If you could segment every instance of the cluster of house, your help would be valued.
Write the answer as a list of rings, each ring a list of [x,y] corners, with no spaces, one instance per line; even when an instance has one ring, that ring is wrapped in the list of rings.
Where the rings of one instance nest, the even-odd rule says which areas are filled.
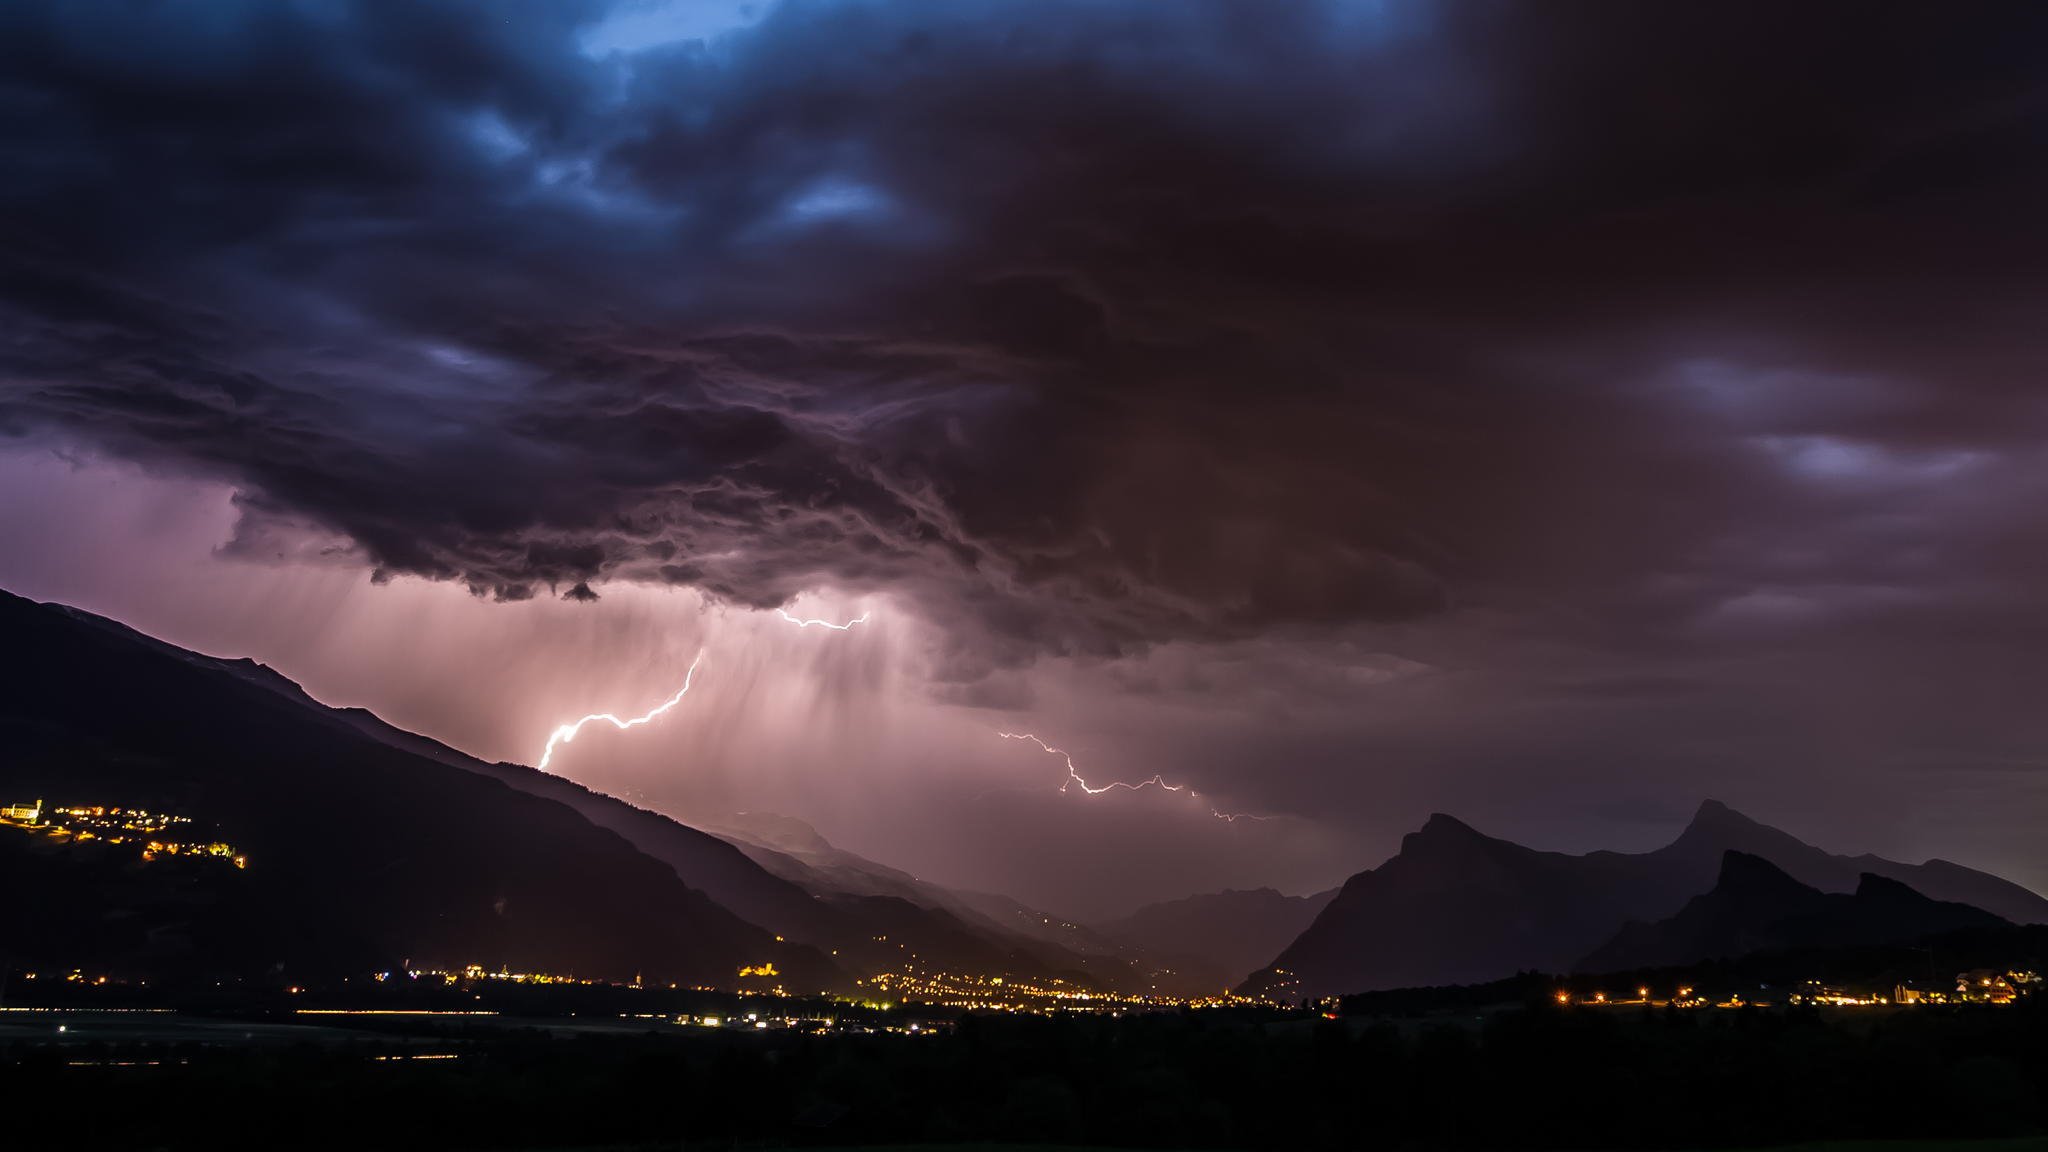
[[[1902,983],[1894,989],[1893,1002],[1901,1004],[1928,1003],[1975,1003],[2008,1004],[2039,989],[2043,977],[2032,971],[1985,969],[1975,969],[1957,974],[1954,990],[1922,988]]]
[[[191,818],[130,807],[96,805],[48,808],[40,798],[32,803],[0,805],[0,826],[14,827],[58,841],[76,844],[99,842],[111,845],[135,844],[143,862],[169,857],[203,857],[229,863],[239,870],[247,867],[248,858],[229,843],[197,835]]]
[[[1889,990],[1830,985],[1811,980],[1789,998],[1790,1003],[1832,1006],[1857,1006],[1935,1004],[2010,1004],[2040,988],[2042,977],[2033,971],[1983,968],[1957,973],[1952,990],[1946,983],[1923,985],[1917,982],[1899,982]]]

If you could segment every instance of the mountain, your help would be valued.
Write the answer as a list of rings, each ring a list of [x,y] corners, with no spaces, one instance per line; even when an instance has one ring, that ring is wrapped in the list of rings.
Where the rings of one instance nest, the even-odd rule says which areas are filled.
[[[19,913],[0,919],[0,946],[13,958],[58,967],[345,974],[400,966],[454,968],[468,965],[733,987],[740,967],[772,964],[790,986],[821,990],[851,983],[827,957],[747,922],[683,881],[674,869],[567,806],[373,737],[255,665],[189,653],[95,616],[0,593],[0,796],[58,806],[121,806],[190,816],[246,856],[247,868],[176,859],[144,863],[135,844],[68,841],[30,828],[0,828],[10,898]]]
[[[1404,839],[1400,853],[1379,867],[1353,876],[1300,936],[1243,987],[1250,993],[1317,996],[1426,985],[1483,983],[1528,968],[1559,971],[1612,934],[1635,909],[1673,910],[1687,896],[1708,886],[1668,869],[1641,868],[1633,859],[1605,852],[1582,856],[1543,852],[1485,836],[1449,816],[1438,814]]]
[[[1446,814],[1433,815],[1387,863],[1353,876],[1299,937],[1241,987],[1248,993],[1297,997],[1452,983],[1483,983],[1526,970],[1564,972],[1612,937],[1628,920],[1655,921],[1675,914],[1688,899],[1713,887],[1729,849],[1765,859],[1802,883],[1829,893],[1853,891],[1865,872],[1899,882],[1933,899],[1970,904],[2017,923],[2048,923],[2048,900],[2000,878],[1939,860],[1916,866],[1869,856],[1834,856],[1709,799],[1673,844],[1639,855],[1602,851],[1579,855],[1539,851],[1484,835]]]
[[[308,707],[323,710],[373,738],[573,808],[597,826],[614,831],[743,918],[780,936],[827,952],[844,968],[861,977],[901,969],[907,956],[944,971],[1062,978],[1085,986],[1113,982],[1122,972],[1092,972],[1076,957],[1045,954],[1011,939],[989,938],[942,903],[926,900],[926,886],[906,873],[836,850],[808,825],[792,818],[756,813],[727,818],[735,827],[706,831],[527,765],[482,760],[392,725],[362,708],[327,709],[289,680],[252,661],[226,661],[239,674]],[[772,841],[795,850],[823,854],[817,868],[756,841]]]
[[[841,881],[859,867],[891,883],[845,884],[824,881],[800,862],[707,832],[526,765],[487,762],[388,723],[365,709],[324,706],[291,680],[252,660],[211,657],[176,647],[101,617],[59,605],[42,606],[10,597],[15,604],[65,621],[112,653],[144,654],[200,677],[183,690],[190,695],[225,694],[214,704],[261,709],[264,714],[288,717],[308,732],[337,736],[355,748],[372,746],[404,755],[405,761],[455,771],[562,808],[661,865],[711,903],[767,935],[830,957],[824,969],[831,980],[898,970],[910,955],[927,967],[980,974],[1055,977],[1077,984],[1133,990],[1147,986],[1137,965],[1095,962],[999,928],[966,907],[928,901],[912,876],[842,853],[829,862]],[[801,841],[801,828],[829,853],[838,853],[806,826],[791,820],[783,831]]]
[[[828,948],[869,935],[849,924],[800,887],[771,874],[725,840],[560,776],[519,764],[482,761],[425,737],[394,727],[363,708],[328,709],[340,720],[378,741],[414,752],[448,766],[492,779],[516,790],[565,805],[599,827],[615,832],[646,854],[670,866],[680,877],[747,921],[789,938]],[[288,680],[259,665],[254,666],[313,709],[325,709]]]
[[[1804,883],[1828,892],[1847,892],[1857,888],[1864,873],[1894,880],[1932,898],[1975,906],[2016,924],[2048,924],[2048,899],[2013,881],[1937,858],[1915,866],[1868,854],[1853,856],[1833,855],[1786,833],[1753,820],[1712,799],[1704,802],[1680,839],[1659,852],[1682,860],[1684,867],[1693,874],[1714,875],[1726,850],[1737,850],[1766,859]]]
[[[1103,936],[1127,942],[1154,955],[1179,957],[1213,971],[1228,973],[1232,982],[1269,961],[1302,933],[1338,892],[1334,889],[1306,896],[1288,896],[1268,887],[1197,895],[1145,905],[1124,918],[1096,925]]]
[[[1940,933],[2011,926],[2008,921],[1966,904],[1933,900],[1896,881],[1869,872],[1862,875],[1853,893],[1828,893],[1801,883],[1764,858],[1732,850],[1726,852],[1715,888],[1688,901],[1673,917],[1654,923],[1630,922],[1605,944],[1578,962],[1574,970],[1595,973],[1696,964],[1700,962],[1796,949],[1834,949],[1909,942]]]

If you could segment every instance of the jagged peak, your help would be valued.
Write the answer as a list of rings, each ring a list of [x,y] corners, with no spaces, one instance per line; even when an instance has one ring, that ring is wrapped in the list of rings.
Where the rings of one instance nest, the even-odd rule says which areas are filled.
[[[1734,848],[1775,857],[1782,851],[1801,849],[1817,851],[1790,834],[1754,819],[1717,800],[1707,799],[1702,802],[1689,823],[1670,847],[1710,852],[1717,856],[1721,851]]]
[[[1424,854],[1471,849],[1497,842],[1459,819],[1443,813],[1432,813],[1418,830],[1407,834],[1403,839],[1401,854],[1407,855],[1419,852]]]
[[[1456,818],[1445,813],[1437,812],[1429,816],[1420,830],[1421,834],[1480,836],[1476,829]]]

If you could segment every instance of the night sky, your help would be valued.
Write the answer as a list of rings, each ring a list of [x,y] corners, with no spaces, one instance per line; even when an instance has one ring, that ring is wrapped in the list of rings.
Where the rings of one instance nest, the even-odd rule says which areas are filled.
[[[659,704],[704,654],[691,695],[645,728],[584,732],[552,769],[688,819],[762,809],[807,819],[837,843],[925,876],[1090,916],[1223,885],[1312,891],[1382,859],[1433,810],[1546,849],[1654,847],[1710,795],[1833,850],[1954,859],[2048,889],[2048,214],[2048,8],[2037,4],[945,2],[19,3],[0,6],[0,587],[101,611],[179,644],[267,661],[330,704],[359,705],[481,756],[533,763],[555,724]],[[1070,752],[1090,783],[1160,776],[1201,793],[1059,791],[1065,763],[997,731],[1029,731]]]

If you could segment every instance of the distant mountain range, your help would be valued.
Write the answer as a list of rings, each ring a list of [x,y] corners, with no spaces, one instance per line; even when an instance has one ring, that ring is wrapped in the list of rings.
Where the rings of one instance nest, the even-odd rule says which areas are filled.
[[[1764,858],[1733,850],[1726,853],[1715,888],[1688,901],[1673,917],[1653,923],[1629,922],[1615,937],[1573,966],[1577,972],[1599,973],[1690,965],[1766,952],[1862,947],[1907,942],[1942,933],[2010,927],[2009,921],[1966,904],[1932,900],[1896,880],[1864,872],[1853,893],[1829,893],[1802,883]]]
[[[2016,923],[2048,923],[2048,900],[2012,882],[1942,860],[1913,866],[1872,856],[1834,856],[1709,799],[1674,843],[1641,855],[1602,851],[1579,855],[1539,851],[1484,835],[1446,814],[1433,815],[1385,864],[1352,877],[1302,935],[1240,987],[1248,994],[1318,996],[1427,985],[1484,983],[1528,970],[1566,973],[1603,947],[1630,921],[1654,921],[1675,915],[1692,898],[1713,888],[1730,850],[1765,860],[1802,884],[1827,892],[1854,892],[1865,874],[1899,882],[1930,899],[1969,905]]]

